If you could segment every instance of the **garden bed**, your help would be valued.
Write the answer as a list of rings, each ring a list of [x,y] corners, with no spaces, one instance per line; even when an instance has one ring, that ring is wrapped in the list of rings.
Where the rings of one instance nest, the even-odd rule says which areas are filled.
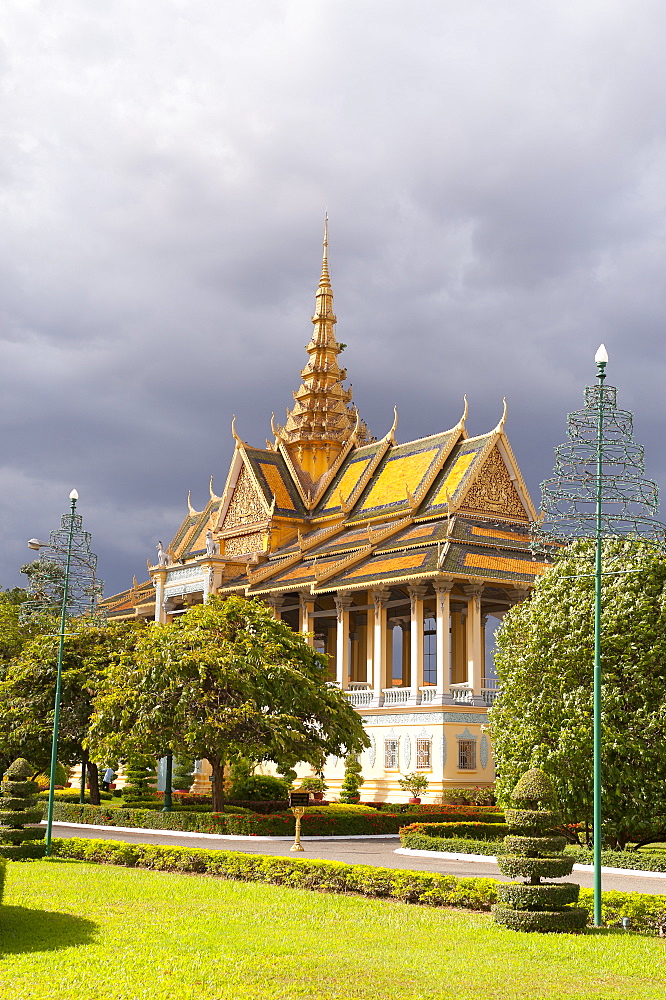
[[[290,811],[268,815],[250,814],[193,813],[176,811],[165,813],[147,809],[113,808],[56,802],[54,806],[54,821],[59,822],[227,835],[286,836],[295,833],[295,820]],[[418,809],[410,813],[396,814],[356,807],[329,806],[309,808],[303,817],[301,828],[302,835],[320,837],[398,834],[401,828],[424,814]],[[428,819],[437,822],[451,822],[457,820],[459,813],[457,806],[435,812],[428,811]]]

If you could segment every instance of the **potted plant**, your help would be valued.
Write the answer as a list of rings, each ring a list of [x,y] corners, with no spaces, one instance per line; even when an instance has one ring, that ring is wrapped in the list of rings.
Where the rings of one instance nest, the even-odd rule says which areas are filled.
[[[317,801],[322,801],[324,793],[328,787],[322,777],[308,776],[301,780],[300,791],[306,791],[312,794],[314,799]]]
[[[420,804],[421,800],[420,795],[428,789],[429,783],[425,775],[415,772],[403,776],[399,781],[400,787],[405,791],[410,792],[409,804]]]

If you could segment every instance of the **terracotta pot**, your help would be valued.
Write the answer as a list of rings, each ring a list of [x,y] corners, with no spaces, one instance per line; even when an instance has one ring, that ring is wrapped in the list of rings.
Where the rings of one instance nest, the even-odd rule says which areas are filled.
[[[313,792],[312,794],[315,801],[319,801],[323,800],[324,793],[322,792]]]
[[[421,803],[421,798],[419,797],[410,797],[409,800],[409,804],[417,804],[417,805]]]

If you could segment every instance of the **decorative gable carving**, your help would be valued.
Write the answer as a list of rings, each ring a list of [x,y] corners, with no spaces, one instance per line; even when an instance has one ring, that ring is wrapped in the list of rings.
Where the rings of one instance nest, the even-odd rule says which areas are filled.
[[[462,514],[467,513],[476,515],[495,516],[502,516],[527,522],[529,518],[512,481],[507,468],[497,448],[490,453],[466,494],[458,511]]]
[[[267,511],[256,486],[252,481],[245,465],[243,465],[239,474],[227,512],[221,527],[222,531],[248,524],[252,524],[264,520],[267,516]]]

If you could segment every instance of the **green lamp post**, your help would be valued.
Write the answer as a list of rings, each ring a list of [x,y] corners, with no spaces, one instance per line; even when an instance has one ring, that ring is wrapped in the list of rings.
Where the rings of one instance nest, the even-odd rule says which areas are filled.
[[[35,572],[30,575],[31,598],[21,606],[21,620],[26,621],[32,616],[60,610],[60,620],[51,756],[45,844],[45,855],[50,856],[57,759],[59,721],[62,696],[62,676],[64,648],[68,618],[74,616],[96,622],[103,618],[96,609],[96,603],[103,590],[103,583],[96,578],[97,557],[90,551],[90,534],[82,529],[82,517],[76,513],[76,505],[79,498],[76,489],[69,494],[70,510],[62,516],[60,528],[51,532],[48,544],[36,538],[29,539],[27,547],[37,551],[45,547],[49,553],[41,555]]]
[[[608,355],[603,343],[596,352],[597,383],[585,389],[585,407],[569,414],[567,420],[568,442],[557,447],[554,477],[541,483],[543,520],[533,528],[532,546],[536,551],[552,553],[577,537],[588,537],[595,540],[593,566],[582,564],[579,576],[594,578],[593,703],[593,818],[594,840],[594,924],[600,927],[602,920],[601,868],[602,834],[602,616],[603,578],[632,571],[603,566],[604,539],[623,536],[628,540],[651,540],[663,549],[665,529],[655,518],[658,508],[658,490],[656,484],[644,478],[644,450],[633,439],[633,418],[631,412],[617,408],[617,389],[605,384]]]

